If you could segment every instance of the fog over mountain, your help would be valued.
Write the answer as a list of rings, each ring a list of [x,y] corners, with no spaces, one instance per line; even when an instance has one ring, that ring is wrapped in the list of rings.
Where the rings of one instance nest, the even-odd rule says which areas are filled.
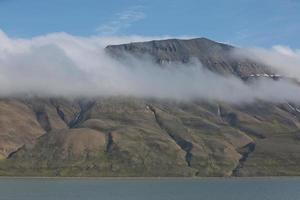
[[[273,67],[273,69],[286,76],[295,78],[300,79],[300,50],[298,49],[291,49],[290,47],[277,45],[269,49],[257,48],[259,47],[253,48],[241,49],[234,51],[234,55],[238,57],[242,57],[251,59],[256,61]]]
[[[167,98],[180,100],[205,99],[221,100],[236,103],[253,101],[259,99],[278,102],[291,101],[300,101],[300,87],[290,81],[282,79],[276,81],[269,79],[260,79],[250,84],[234,74],[219,74],[212,71],[203,63],[196,58],[192,59],[185,63],[172,62],[162,65],[152,60],[150,56],[146,56],[138,58],[129,54],[120,61],[111,56],[105,49],[107,45],[163,39],[167,38],[133,36],[129,37],[79,37],[63,33],[55,33],[28,39],[12,38],[0,31],[0,96],[5,97],[31,95],[57,97],[57,96],[74,97],[123,96]],[[296,78],[300,78],[300,55],[299,51],[276,45],[272,50],[258,48],[246,49],[234,49],[231,56],[238,58],[244,57],[271,67],[275,74]]]
[[[280,46],[271,49],[253,48],[241,48],[203,38],[155,38],[135,36],[129,37],[102,37],[98,36],[84,37],[73,36],[65,33],[55,33],[28,39],[12,38],[1,31],[0,41],[0,176],[161,176],[294,176],[300,174],[300,103],[299,51]]]

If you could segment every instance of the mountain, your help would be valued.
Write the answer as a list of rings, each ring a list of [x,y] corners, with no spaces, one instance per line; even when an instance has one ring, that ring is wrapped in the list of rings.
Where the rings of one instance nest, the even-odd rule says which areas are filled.
[[[241,77],[248,77],[257,74],[273,74],[268,67],[245,58],[238,58],[237,56],[233,56],[233,51],[239,49],[230,45],[220,43],[204,38],[198,38],[194,39],[183,40],[175,39],[171,39],[159,41],[140,42],[127,44],[115,45],[106,46],[106,51],[111,55],[112,55],[116,58],[122,59],[127,54],[133,55],[137,57],[148,55],[156,62],[163,65],[172,62],[186,63],[190,62],[194,59],[198,59],[203,65],[203,66],[216,73],[225,75],[232,74]]]
[[[79,99],[25,97],[23,98],[1,98],[0,103],[0,175],[5,176],[257,176],[300,175],[300,106],[289,102],[277,104],[259,100],[253,103],[233,104],[220,101],[211,101],[197,100],[186,102],[146,98],[122,97],[83,98]],[[136,56],[150,56],[154,61],[163,66],[171,62],[179,62],[186,63],[195,58],[200,60],[203,66],[216,73],[224,75],[234,75],[243,79],[261,74],[274,75],[268,67],[246,59],[233,58],[230,53],[235,47],[215,42],[204,38],[199,39],[183,40],[176,39],[135,43],[109,46],[105,50],[112,56],[121,60],[127,53]]]

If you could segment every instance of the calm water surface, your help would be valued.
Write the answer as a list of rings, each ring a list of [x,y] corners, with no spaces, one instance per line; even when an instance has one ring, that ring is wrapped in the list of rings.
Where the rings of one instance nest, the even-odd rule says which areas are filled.
[[[3,200],[296,200],[300,199],[300,178],[268,178],[214,179],[50,179],[44,178],[38,179],[24,178],[0,178],[0,199]]]

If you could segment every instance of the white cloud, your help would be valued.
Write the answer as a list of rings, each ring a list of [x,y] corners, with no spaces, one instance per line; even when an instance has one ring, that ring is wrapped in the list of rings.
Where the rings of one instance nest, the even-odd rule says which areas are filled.
[[[271,48],[272,49],[256,48],[251,48],[235,52],[235,55],[240,56],[246,57],[250,59],[252,59],[258,62],[262,63],[271,67],[277,72],[285,76],[286,76],[300,80],[300,51],[299,49],[295,49],[295,50],[285,46],[283,46],[278,45]]]
[[[30,39],[11,39],[1,31],[0,36],[0,96],[5,97],[9,96],[30,95],[59,96],[73,97],[84,96],[92,97],[116,95],[142,97],[167,98],[184,100],[197,99],[221,100],[232,102],[249,102],[258,98],[271,101],[284,101],[289,100],[300,101],[300,87],[285,81],[259,81],[252,85],[246,84],[236,77],[225,77],[213,73],[202,67],[201,63],[196,62],[185,65],[175,64],[162,68],[149,60],[142,60],[127,56],[125,64],[118,62],[105,53],[104,49],[107,44],[114,44],[148,40],[161,38],[127,37],[78,37],[63,33],[50,34]],[[290,60],[285,57],[288,64]],[[293,51],[298,57],[297,51]]]
[[[143,20],[146,16],[146,15],[142,10],[143,7],[141,6],[133,6],[135,7],[131,7],[124,11],[120,13],[116,14],[116,19],[113,20],[105,24],[104,24],[97,28],[97,32],[98,32],[103,35],[112,35],[117,33],[123,29],[130,27],[132,24],[138,21]]]

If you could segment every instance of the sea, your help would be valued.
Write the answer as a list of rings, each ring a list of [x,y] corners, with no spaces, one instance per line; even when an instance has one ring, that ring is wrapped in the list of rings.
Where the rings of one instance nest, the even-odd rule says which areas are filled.
[[[300,200],[300,177],[278,177],[276,178],[194,178],[101,178],[0,178],[0,200]]]

